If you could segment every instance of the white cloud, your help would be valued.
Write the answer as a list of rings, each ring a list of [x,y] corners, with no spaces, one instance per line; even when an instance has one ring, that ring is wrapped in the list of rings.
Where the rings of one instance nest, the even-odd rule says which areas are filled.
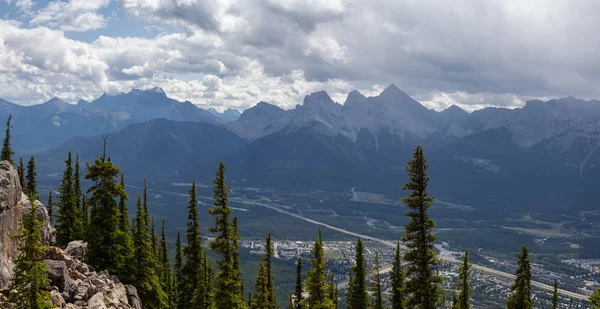
[[[35,2],[31,0],[17,0],[15,3],[16,6],[19,7],[20,10],[24,12],[30,12],[32,8],[35,4]],[[10,4],[10,1],[7,1],[8,4]]]
[[[108,19],[96,11],[99,9],[105,7],[110,3],[110,0],[75,0],[61,1],[51,1],[47,6],[38,12],[30,22],[33,24],[47,25],[51,27],[67,31],[71,31],[82,32],[106,27]]]

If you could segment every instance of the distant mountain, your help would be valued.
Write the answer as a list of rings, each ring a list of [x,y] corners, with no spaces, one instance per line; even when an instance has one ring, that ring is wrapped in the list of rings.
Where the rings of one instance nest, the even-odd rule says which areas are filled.
[[[210,109],[206,110],[218,118],[222,123],[226,123],[234,121],[239,119],[241,113],[238,109],[229,108],[221,113],[216,110],[213,108],[208,108]]]
[[[121,93],[113,95],[104,94],[91,102],[81,100],[76,104],[69,104],[57,98],[52,99],[42,104],[22,106],[0,99],[0,117],[4,119],[13,114],[13,147],[19,154],[35,152],[55,147],[75,136],[93,136],[116,131],[131,124],[144,122],[153,119],[163,118],[171,120],[204,122],[217,125],[229,121],[224,119],[224,115],[218,116],[196,106],[189,101],[181,102],[168,98],[162,89],[158,88],[147,90],[134,89],[128,93]],[[229,111],[225,117],[234,117],[235,111]]]

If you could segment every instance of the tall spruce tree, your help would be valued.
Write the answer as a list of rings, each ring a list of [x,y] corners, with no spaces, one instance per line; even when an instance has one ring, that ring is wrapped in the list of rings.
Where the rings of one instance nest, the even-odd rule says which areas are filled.
[[[33,196],[34,200],[38,200],[39,198],[39,193],[37,190],[37,183],[36,178],[37,174],[35,164],[35,160],[33,156],[32,156],[28,162],[27,167],[26,185],[27,189],[27,194]]]
[[[186,287],[185,278],[183,272],[183,255],[181,241],[180,233],[178,233],[175,245],[175,257],[174,268],[175,294],[175,309],[185,309],[185,296],[183,295],[186,291]]]
[[[8,119],[6,123],[5,136],[2,150],[0,154],[0,160],[3,161],[5,160],[11,162],[9,163],[14,164],[14,162],[12,159],[12,155],[14,155],[14,151],[12,150],[10,141],[11,137],[11,127],[12,129],[11,123],[12,115],[9,115]]]
[[[81,179],[79,157],[77,153],[76,155],[74,168],[73,181],[73,188],[72,193],[74,197],[75,203],[75,207],[78,211],[79,218],[78,219],[79,225],[78,229],[79,229],[77,237],[79,239],[84,239],[86,232],[84,224],[83,225],[84,217],[83,201],[82,197],[84,196],[81,185]]]
[[[68,157],[65,161],[66,166],[63,175],[60,187],[59,188],[58,215],[56,219],[57,223],[57,228],[56,243],[60,246],[66,246],[70,241],[77,240],[81,233],[82,227],[82,223],[80,220],[79,211],[76,206],[76,195],[73,189],[74,187],[73,169],[71,152],[68,152]]]
[[[116,181],[121,173],[120,169],[111,162],[107,161],[102,156],[95,159],[93,164],[88,166],[85,177],[94,184],[88,191],[92,193],[89,202],[91,207],[89,224],[86,231],[88,244],[87,257],[87,262],[97,269],[105,269],[122,279],[130,276],[131,266],[133,255],[131,244],[128,240],[129,234],[121,230],[119,224],[120,214],[116,198],[126,195],[123,189]],[[80,221],[81,217],[77,214],[76,218]],[[73,189],[72,194],[76,194]]]
[[[53,199],[53,194],[51,189],[49,192],[49,194],[47,204],[48,215],[50,224],[53,225],[54,210]]]
[[[89,226],[89,201],[87,193],[86,195],[82,196],[82,221],[81,223],[83,231],[87,231],[87,227]],[[84,237],[86,237],[87,232],[86,234],[85,232]]]
[[[408,281],[406,285],[406,291],[408,296],[407,307],[413,308],[430,309],[436,308],[442,305],[444,301],[444,292],[441,286],[442,277],[437,274],[437,269],[440,261],[434,248],[435,237],[433,230],[435,224],[428,214],[428,210],[434,198],[427,193],[429,178],[427,174],[428,165],[420,145],[414,150],[413,160],[409,161],[406,168],[410,181],[404,185],[402,189],[410,191],[409,195],[401,200],[410,209],[406,214],[410,220],[404,229],[404,234],[402,238],[408,248],[404,256],[407,266],[406,270]]]
[[[302,269],[302,259],[298,256],[296,267],[296,283],[294,291],[295,309],[303,309],[303,294],[302,296],[303,290]]]
[[[267,274],[268,299],[268,308],[274,309],[278,309],[278,306],[275,294],[275,290],[273,272],[272,261],[274,254],[274,246],[272,242],[271,232],[266,237],[265,254],[266,252],[265,259],[265,263]]]
[[[26,173],[25,168],[22,157],[19,160],[19,164],[17,168],[17,172],[19,176],[19,182],[21,186],[23,193],[24,193],[28,196],[27,190],[26,179],[25,180]]]
[[[406,300],[405,299],[405,278],[404,271],[402,265],[402,258],[400,250],[400,242],[398,242],[396,248],[392,269],[390,275],[392,283],[392,290],[391,309],[404,309]]]
[[[233,269],[240,269],[239,243],[241,236],[239,233],[239,225],[237,216],[236,215],[233,219],[233,246],[234,244],[233,251]],[[243,278],[240,271],[239,273],[238,271],[238,279],[237,279],[240,283],[241,290],[241,294],[244,295],[244,289]]]
[[[459,279],[458,286],[460,290],[458,297],[458,309],[471,309],[470,300],[470,294],[471,290],[469,278],[469,271],[471,267],[471,264],[469,264],[469,252],[470,251],[466,250],[463,258],[463,262],[459,269]]]
[[[600,288],[598,289],[596,289],[590,297],[589,300],[592,305],[591,309],[600,309]]]
[[[215,226],[210,228],[210,232],[215,234],[215,238],[210,243],[210,248],[217,253],[221,255],[221,259],[217,263],[217,277],[215,299],[216,308],[225,308],[234,309],[247,308],[242,290],[240,277],[241,277],[240,269],[235,267],[237,240],[233,232],[232,224],[230,216],[232,210],[229,206],[228,192],[230,188],[225,181],[225,174],[226,170],[223,162],[220,162],[219,168],[213,183],[213,193],[214,207],[208,210],[214,219]]]
[[[457,293],[453,289],[452,294],[452,299],[450,308],[453,309],[459,309],[459,298]]]
[[[376,309],[384,309],[384,303],[383,299],[381,281],[381,277],[379,267],[380,267],[379,258],[379,253],[380,252],[376,251],[375,260],[375,276],[374,280],[375,284],[375,299],[373,308]]]
[[[159,251],[158,238],[156,233],[156,229],[155,220],[154,216],[150,216],[151,220],[150,233],[151,241],[152,251],[155,255],[157,258],[158,261],[160,256]],[[161,274],[160,273],[161,266],[159,264],[159,268],[157,270],[157,274]]]
[[[148,229],[148,225],[145,212],[142,203],[141,196],[138,195],[136,206],[137,210],[134,222],[134,252],[135,260],[134,258],[135,271],[134,284],[137,288],[141,300],[144,308],[155,309],[159,309],[168,308],[167,295],[163,290],[159,281],[159,277],[156,271],[158,262],[152,251]]]
[[[558,307],[558,282],[555,278],[554,284],[552,300],[552,309],[557,309]]]
[[[322,232],[319,230],[318,238],[315,242],[313,250],[313,258],[311,261],[312,269],[308,272],[308,276],[306,284],[306,288],[309,295],[305,300],[304,308],[311,309],[332,309],[334,306],[332,301],[329,297],[327,281],[326,280],[324,251],[322,239]]]
[[[528,257],[528,249],[524,245],[521,253],[517,254],[518,262],[518,266],[516,272],[516,277],[511,289],[512,293],[509,297],[507,303],[507,309],[529,309],[533,308],[531,294],[531,277],[532,279],[530,261]]]
[[[204,293],[198,290],[205,287],[203,272],[203,256],[202,237],[200,229],[200,220],[198,208],[197,190],[195,181],[194,180],[189,191],[187,231],[186,232],[187,245],[183,250],[184,259],[183,270],[184,283],[181,287],[184,292],[179,296],[183,298],[184,308],[194,308],[193,299],[194,294],[197,293],[196,302],[205,302],[197,297],[203,297]],[[204,306],[202,305],[196,304],[196,306]]]
[[[38,207],[32,194],[28,197],[32,206],[21,223],[19,235],[15,236],[19,243],[19,254],[16,260],[10,289],[17,292],[10,294],[10,301],[15,304],[17,309],[48,309],[53,308],[50,300],[49,285],[50,281],[47,276],[47,268],[43,260],[47,248],[43,246],[41,234],[42,228],[42,222],[37,219],[37,211]]]
[[[331,273],[330,276],[329,294],[329,298],[332,300],[333,304],[333,309],[337,309],[338,305],[337,286],[336,281],[335,283],[335,278],[333,273]]]
[[[163,285],[163,289],[167,295],[168,302],[169,304],[169,308],[172,308],[174,305],[172,297],[172,276],[168,248],[166,235],[165,228],[165,219],[162,219],[161,231],[160,248],[160,256],[161,272],[159,277],[160,281]]]
[[[263,260],[259,262],[257,277],[255,284],[255,293],[252,298],[252,302],[251,309],[266,309],[270,308],[269,298],[268,283],[268,279],[267,268]]]
[[[129,223],[129,215],[128,211],[127,204],[128,195],[121,195],[123,196],[119,196],[119,227],[123,232],[127,232],[130,230]],[[120,184],[123,190],[123,192],[126,192],[125,187],[124,180],[124,176],[125,175],[121,174],[121,180]],[[84,212],[83,208],[81,212]]]
[[[348,287],[351,291],[351,298],[348,299],[348,304],[349,308],[354,309],[365,309],[369,308],[369,299],[367,291],[367,287],[366,282],[367,278],[366,267],[366,263],[364,255],[364,247],[362,242],[360,238],[358,238],[355,248],[355,258],[356,264],[352,268],[352,272],[353,276],[352,285]]]

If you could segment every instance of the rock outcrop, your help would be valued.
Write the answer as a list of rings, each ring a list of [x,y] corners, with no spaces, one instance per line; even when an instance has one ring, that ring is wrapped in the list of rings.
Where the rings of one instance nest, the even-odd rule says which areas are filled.
[[[18,234],[20,221],[24,215],[28,213],[31,208],[31,204],[25,194],[23,194],[19,179],[19,175],[12,165],[7,160],[0,162],[0,288],[5,288],[10,282],[14,265],[13,261],[15,260],[18,254],[18,243],[13,236]],[[55,230],[51,226],[48,214],[46,208],[38,201],[36,201],[38,206],[37,216],[43,223],[42,236],[45,244],[53,243],[55,236]]]

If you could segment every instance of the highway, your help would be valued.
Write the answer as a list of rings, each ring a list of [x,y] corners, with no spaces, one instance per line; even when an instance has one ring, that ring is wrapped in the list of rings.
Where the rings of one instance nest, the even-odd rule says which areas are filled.
[[[238,198],[231,198],[231,201],[239,202],[240,203],[259,206],[268,208],[280,213],[317,225],[352,236],[359,237],[364,240],[368,240],[380,243],[388,246],[395,247],[397,243],[353,232],[305,217],[285,210],[279,207],[250,200]],[[472,263],[472,268],[487,273],[512,280],[515,280],[515,275]],[[561,289],[557,289],[559,294],[567,297],[587,301],[589,300],[589,296]],[[532,281],[532,286],[542,290],[553,292],[553,287],[545,284],[534,281]],[[462,261],[449,257],[440,257],[443,261],[458,264]],[[387,271],[385,268],[381,271]],[[403,249],[407,249],[404,246]]]

